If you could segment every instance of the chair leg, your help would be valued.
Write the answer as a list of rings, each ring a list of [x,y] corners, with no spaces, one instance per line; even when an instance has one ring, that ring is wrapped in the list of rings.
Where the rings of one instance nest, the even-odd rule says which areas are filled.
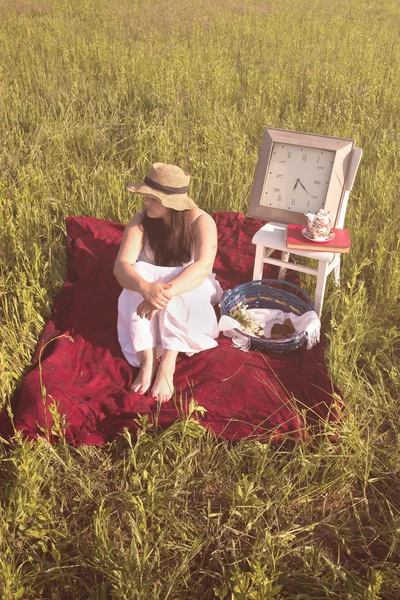
[[[278,279],[283,279],[285,278],[287,269],[284,266],[279,269]],[[288,252],[284,252],[282,251],[281,257],[281,261],[286,263],[289,261],[290,253]]]
[[[262,245],[256,245],[256,249],[254,266],[253,273],[253,281],[256,280],[261,280],[263,276],[263,269],[264,265],[263,261],[264,257],[264,246]]]
[[[334,267],[334,279],[337,286],[340,286],[340,257],[341,256],[337,257],[337,261]]]
[[[328,269],[328,263],[320,261],[318,265],[317,276],[317,282],[315,292],[315,296],[314,309],[319,318],[321,316],[322,308],[324,299]]]

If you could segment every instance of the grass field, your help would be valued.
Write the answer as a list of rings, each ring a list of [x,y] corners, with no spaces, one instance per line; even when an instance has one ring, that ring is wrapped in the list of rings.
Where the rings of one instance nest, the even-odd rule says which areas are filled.
[[[330,281],[322,318],[328,371],[341,388],[346,400],[346,418],[340,428],[340,444],[332,442],[333,427],[312,446],[300,444],[292,449],[246,442],[231,445],[207,434],[190,419],[160,433],[145,426],[137,442],[127,435],[106,448],[49,445],[45,440],[30,444],[17,436],[10,446],[5,440],[0,447],[0,597],[5,600],[58,599],[216,599],[236,600],[293,599],[393,600],[400,599],[400,376],[399,359],[400,235],[400,6],[397,0],[73,0],[0,0],[0,290],[0,347],[1,405],[5,405],[21,380],[65,275],[65,215],[86,215],[126,222],[139,205],[124,189],[129,180],[140,180],[152,161],[176,162],[193,174],[193,197],[206,211],[246,210],[263,130],[265,125],[351,138],[365,151],[346,217],[354,247],[342,261],[343,285],[337,290]]]

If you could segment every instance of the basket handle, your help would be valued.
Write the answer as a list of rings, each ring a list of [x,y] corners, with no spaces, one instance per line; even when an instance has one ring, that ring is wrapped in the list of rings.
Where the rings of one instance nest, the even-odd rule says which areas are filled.
[[[273,284],[278,284],[281,286],[286,286],[290,289],[295,290],[300,293],[300,297],[303,296],[303,300],[305,300],[307,304],[311,307],[311,310],[314,310],[314,305],[312,301],[306,292],[296,285],[287,281],[278,279],[266,279],[262,280],[255,280],[251,283],[257,283],[270,285]]]

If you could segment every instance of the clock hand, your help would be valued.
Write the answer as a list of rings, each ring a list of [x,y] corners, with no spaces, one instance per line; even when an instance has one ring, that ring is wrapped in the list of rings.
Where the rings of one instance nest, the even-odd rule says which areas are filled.
[[[294,186],[293,191],[295,191],[297,186],[300,181],[300,180],[298,177]]]
[[[306,189],[304,185],[302,184],[300,180],[298,180],[298,181],[302,187],[306,192],[309,196],[309,193]]]

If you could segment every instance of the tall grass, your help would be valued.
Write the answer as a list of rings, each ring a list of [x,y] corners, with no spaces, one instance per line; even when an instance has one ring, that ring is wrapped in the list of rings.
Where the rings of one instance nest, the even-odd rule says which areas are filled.
[[[190,418],[161,434],[142,423],[142,434],[135,443],[128,435],[106,448],[70,448],[62,440],[53,448],[45,440],[32,444],[17,436],[12,445],[1,447],[0,532],[0,589],[2,598],[97,598],[220,598],[235,599],[294,598],[399,599],[400,524],[399,445],[400,147],[400,45],[400,8],[397,0],[215,0],[79,0],[0,0],[0,201],[0,342],[1,404],[5,404],[22,377],[65,274],[64,216],[82,214],[126,222],[139,204],[124,191],[127,182],[141,179],[152,161],[175,162],[192,172],[195,201],[206,211],[246,210],[264,126],[270,126],[352,138],[365,150],[345,221],[353,241],[351,254],[343,258],[341,289],[329,283],[323,318],[329,372],[344,392],[346,418],[340,429],[340,444],[331,442],[338,432],[329,430],[310,448],[303,444],[290,449],[245,442],[230,445],[203,432]],[[313,282],[305,277],[304,286],[311,292]]]

